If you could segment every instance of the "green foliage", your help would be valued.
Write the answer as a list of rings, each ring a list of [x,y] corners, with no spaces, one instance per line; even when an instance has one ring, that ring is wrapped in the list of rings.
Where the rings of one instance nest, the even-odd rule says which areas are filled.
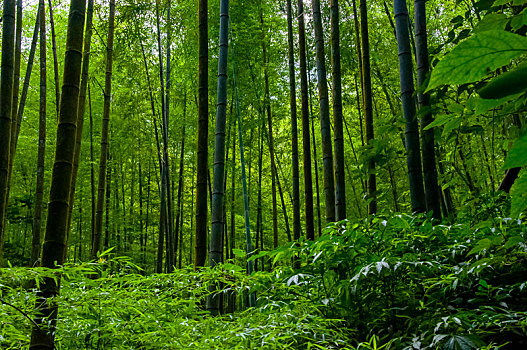
[[[142,276],[128,258],[116,257],[109,258],[103,254],[97,263],[67,266],[58,270],[9,268],[2,270],[0,317],[3,321],[0,327],[0,346],[4,349],[20,349],[28,346],[36,289],[43,278],[60,275],[62,279],[61,295],[54,301],[59,305],[60,319],[57,328],[56,349],[190,349],[243,349],[255,347],[273,349],[277,348],[320,349],[344,348],[348,340],[345,330],[339,328],[343,321],[324,318],[316,307],[305,302],[286,303],[280,302],[263,304],[258,308],[211,318],[203,307],[210,286],[221,284],[224,288],[211,292],[223,294],[225,299],[234,292],[238,295],[238,302],[243,303],[250,287],[277,282],[268,276],[256,275],[250,279],[235,265],[227,264],[197,272],[188,269],[178,270],[177,273]],[[90,278],[95,270],[98,275],[97,279]]]
[[[513,343],[525,336],[525,303],[527,281],[522,273],[527,265],[525,223],[509,219],[492,219],[472,228],[466,224],[434,226],[428,218],[399,215],[392,217],[377,217],[361,222],[337,223],[315,242],[301,241],[268,254],[272,259],[288,261],[293,257],[301,267],[286,274],[286,268],[279,270],[284,274],[282,279],[290,291],[279,297],[291,300],[305,299],[319,305],[326,317],[342,319],[357,332],[355,339],[364,341],[375,335],[382,335],[383,342],[390,341],[392,348],[413,348],[475,349],[487,344],[504,344],[509,341]]]
[[[461,84],[474,82],[484,78],[491,71],[510,63],[510,60],[518,57],[527,52],[527,40],[525,37],[505,31],[495,30],[491,30],[475,34],[455,47],[449,54],[445,56],[435,68],[432,73],[429,85],[427,91],[444,84]]]
[[[508,169],[516,167],[522,167],[527,165],[527,151],[526,153],[527,145],[527,132],[521,136],[515,141],[513,146],[510,151],[506,161],[505,160],[504,168]]]
[[[396,215],[391,217],[380,216],[361,221],[336,223],[325,229],[323,236],[315,241],[300,240],[272,251],[253,255],[250,259],[271,259],[276,267],[271,271],[260,271],[246,277],[245,270],[231,263],[195,272],[191,269],[181,269],[172,274],[140,275],[141,271],[128,258],[114,257],[108,251],[101,254],[97,263],[70,265],[55,270],[10,268],[1,270],[0,304],[0,345],[7,349],[25,348],[28,344],[36,290],[43,277],[62,276],[62,292],[56,300],[61,311],[57,331],[57,349],[189,349],[291,348],[296,349],[395,349],[408,348],[431,349],[472,349],[510,344],[519,346],[527,334],[527,280],[524,272],[527,267],[526,222],[504,218],[491,218],[472,227],[467,224],[435,225],[425,216]],[[233,295],[240,311],[247,305],[247,296],[254,292],[257,296],[257,307],[212,318],[202,309],[208,293],[219,293],[231,304]],[[292,258],[298,268],[289,267]],[[96,270],[98,278],[89,278]],[[210,285],[221,289],[210,291]]]
[[[515,94],[522,93],[527,89],[527,64],[522,64],[512,70],[493,79],[482,88],[478,90],[478,94],[485,99],[498,99]]]
[[[521,212],[527,208],[527,174],[524,168],[520,173],[518,180],[515,183],[511,190],[512,199],[513,215],[520,215]]]

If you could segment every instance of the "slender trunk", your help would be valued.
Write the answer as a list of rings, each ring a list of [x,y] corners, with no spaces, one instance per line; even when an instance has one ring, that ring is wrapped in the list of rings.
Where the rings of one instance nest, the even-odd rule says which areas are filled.
[[[223,226],[223,200],[224,198],[223,183],[225,159],[225,134],[227,99],[227,72],[228,52],[229,0],[221,0],[220,5],[220,24],[219,47],[218,80],[217,97],[216,126],[213,183],[212,199],[211,210],[212,208],[211,235],[209,253],[209,265],[212,267],[221,262],[221,241]],[[207,299],[207,308],[213,315],[217,315],[220,311],[219,296],[215,294],[210,294]],[[214,290],[214,284],[210,288]]]
[[[69,235],[71,228],[71,223],[74,204],[74,198],[81,151],[82,134],[83,130],[85,109],[86,96],[89,77],[89,68],[91,44],[94,0],[88,0],[84,42],[83,63],[81,77],[81,83],[79,97],[77,122],[76,137],[76,143],[73,164],[73,170],[70,194],[70,204],[68,222],[68,230],[66,240],[68,242]]]
[[[343,115],[342,108],[342,93],[341,72],[340,49],[339,7],[338,0],[330,0],[331,12],[330,11],[331,30],[331,44],[332,84],[334,132],[335,154],[335,204],[336,208],[335,213],[335,219],[338,221],[346,219],[346,197],[345,193],[344,150]]]
[[[6,200],[5,207],[7,211],[9,199],[13,165],[17,139],[18,125],[16,122],[17,118],[19,94],[19,89],[21,58],[21,46],[23,26],[22,5],[22,0],[17,0],[16,7],[16,16],[14,57],[13,88],[13,96],[11,112],[11,119],[9,159],[6,190]],[[38,30],[40,13],[38,10],[32,45],[33,51],[33,57],[36,47],[37,34]],[[0,232],[0,265],[1,267],[3,241],[2,240],[2,235]],[[2,229],[2,225],[0,223],[0,230]],[[32,61],[31,65],[27,65],[32,67]],[[27,88],[26,90],[26,97],[27,95]]]
[[[324,176],[324,187],[326,214],[326,222],[331,222],[335,221],[335,192],[332,143],[330,119],[329,118],[329,100],[327,83],[323,29],[320,8],[320,0],[312,0],[314,26],[315,30],[315,40],[317,71],[319,98],[320,118],[321,136]]]
[[[417,96],[420,110],[422,115],[420,124],[421,128],[421,141],[423,172],[424,178],[425,198],[427,211],[432,211],[433,217],[439,220],[441,219],[440,199],[439,193],[438,178],[435,159],[434,138],[434,129],[424,130],[433,120],[433,118],[430,107],[430,95],[419,92]],[[414,0],[415,24],[415,36],[416,50],[417,72],[417,82],[420,88],[424,85],[429,71],[426,18],[426,7],[425,0]]]
[[[162,273],[163,271],[162,266],[163,268],[163,245],[164,247],[163,241],[165,237],[166,227],[165,228],[166,219],[165,221],[166,209],[166,205],[165,200],[163,200],[164,196],[165,186],[162,184],[160,184],[160,194],[162,199],[160,205],[159,233],[158,238],[157,250],[156,269],[156,273]]]
[[[145,244],[144,226],[143,215],[143,176],[141,162],[140,160],[138,165],[139,177],[139,219],[140,241],[140,252],[142,253],[144,252]]]
[[[317,221],[318,235],[321,236],[322,224],[321,217],[320,194],[319,169],[318,165],[317,146],[315,128],[314,126],[315,122],[315,115],[312,104],[313,99],[312,92],[311,76],[309,73],[308,77],[309,103],[309,108],[311,116],[311,132],[313,148],[313,155],[315,178],[316,204],[315,202],[316,209]],[[309,54],[307,55],[308,65],[308,72],[312,71],[311,70],[310,63]]]
[[[408,28],[408,13],[406,5],[406,0],[394,0],[394,13],[397,36],[399,59],[401,96],[403,112],[406,122],[405,139],[407,155],[407,165],[410,189],[412,212],[424,212],[426,208],[422,175],[418,125],[416,115],[416,109],[414,96],[413,67]]]
[[[299,48],[300,68],[302,103],[302,123],[303,145],[304,184],[305,202],[306,238],[313,240],[314,238],[313,205],[312,174],[311,165],[310,135],[309,128],[309,109],[308,90],[307,73],[306,54],[305,31],[304,15],[303,0],[298,0],[298,6],[299,38]]]
[[[235,142],[237,138],[233,137],[232,142],[232,160],[233,158],[231,169],[231,194],[230,227],[231,225],[230,238],[231,248],[229,252],[230,257],[233,258],[232,248],[234,248],[235,228],[235,209],[236,187],[236,175],[235,177],[236,169],[236,161],[235,163],[236,155],[236,144]],[[234,123],[234,129],[236,126],[236,120],[235,118]]]
[[[224,226],[222,238],[223,238],[222,248],[224,251],[224,261],[230,259],[229,240],[229,234],[227,220],[226,199],[223,204],[224,216],[223,220],[224,222]],[[230,164],[229,163],[229,157],[231,133],[231,127],[233,120],[235,123],[235,119],[231,117],[234,104],[231,101],[231,107],[230,116],[227,134],[226,147],[226,165]],[[224,184],[224,192],[227,193],[227,189],[228,171],[227,166],[225,167]],[[234,158],[232,158],[230,163],[234,163]]]
[[[235,91],[235,98],[236,112],[238,124],[238,133],[240,154],[240,158],[242,181],[244,208],[245,229],[246,239],[246,245],[247,259],[252,255],[253,249],[251,238],[249,210],[249,203],[247,187],[247,181],[245,168],[244,151],[242,128],[242,122],[239,103],[238,90],[236,80],[236,63],[234,50],[233,46],[232,54],[233,60],[233,83]],[[254,292],[249,294],[249,307],[256,307],[256,296]],[[253,260],[247,260],[247,274],[250,275],[253,271]],[[277,236],[275,236],[275,246],[277,243]],[[270,139],[271,141],[271,134]]]
[[[191,212],[190,219],[190,232],[193,233],[195,232],[194,221],[195,216],[194,205],[195,201],[194,200],[194,186],[191,186],[191,197],[192,199],[190,205],[191,205],[190,212]],[[194,249],[194,240],[192,234],[191,234],[189,238],[189,251],[188,249],[189,257],[189,265],[194,263],[193,253]],[[192,172],[192,178],[194,179],[196,176],[196,168],[198,167],[193,167]]]
[[[14,62],[14,71],[13,94],[13,98],[11,114],[12,125],[11,126],[11,145],[17,133],[15,120],[17,115],[19,95],[19,88],[21,64],[21,50],[23,25],[22,0],[17,0],[16,5],[15,47]],[[37,18],[37,23],[39,23],[38,18],[40,18],[40,11],[38,11]],[[10,163],[12,167],[12,158]],[[11,178],[11,172],[8,177]]]
[[[176,217],[175,236],[175,252],[177,252],[181,238],[182,233],[180,229],[180,219],[182,223],[184,218],[180,216],[182,205],[182,196],[184,183],[183,178],[184,180],[184,163],[185,141],[185,132],[186,128],[185,124],[186,116],[186,93],[185,95],[183,109],[183,118],[182,137],[180,154],[179,175],[176,212],[177,211]],[[178,262],[181,269],[181,257]]]
[[[291,232],[289,223],[289,219],[286,206],[283,192],[280,180],[277,169],[275,169],[277,176],[276,180],[279,194],[285,223],[286,233],[288,240],[288,242],[291,242],[292,240]]]
[[[105,198],[106,213],[105,214],[105,233],[104,237],[103,246],[105,250],[109,248],[110,244],[110,209],[111,183],[111,179],[112,167],[108,167],[107,176]],[[111,164],[111,156],[110,149],[108,146],[108,160]]]
[[[52,48],[54,61],[54,79],[55,85],[56,101],[56,105],[57,119],[59,116],[60,97],[59,82],[59,72],[57,54],[56,39],[54,22],[52,5],[51,0],[48,0],[48,4],[50,17],[50,23],[52,38]]]
[[[273,247],[278,248],[278,232],[277,209],[276,182],[277,177],[275,160],[274,147],[273,129],[270,94],[269,79],[269,64],[267,55],[266,38],[264,29],[263,10],[260,8],[260,21],[262,33],[262,46],[264,70],[265,94],[264,103],[267,114],[268,133],[271,165],[271,187],[272,191],[273,235]]]
[[[30,81],[36,49],[38,37],[40,12],[38,12],[35,23],[28,61],[21,95],[18,107],[13,105],[12,113],[16,112],[16,118],[12,119],[12,127],[11,132],[12,138],[10,141],[10,148],[7,189],[7,197],[9,197],[10,186],[10,182],[12,175],[13,164],[16,151],[19,134],[20,132],[23,115],[25,109],[25,105],[29,89]]]
[[[361,35],[362,43],[362,65],[363,87],[362,85],[365,120],[366,138],[367,143],[369,146],[374,138],[373,117],[372,91],[370,62],[368,25],[366,0],[360,0]],[[377,203],[376,192],[377,188],[376,184],[375,161],[372,156],[367,162],[368,184],[368,212],[370,215],[377,213]]]
[[[82,46],[84,19],[86,4],[86,0],[71,0],[68,26],[64,67],[64,77],[57,134],[57,140],[61,140],[57,145],[51,183],[50,197],[45,237],[43,246],[41,266],[51,268],[62,265],[64,261],[69,203],[68,204],[71,181],[77,114],[82,55]],[[59,294],[60,278],[47,278],[43,280],[37,293],[35,322],[39,327],[33,327],[29,349],[54,349],[54,340],[58,309],[58,305],[49,301],[55,297]],[[4,55],[7,46],[2,45]],[[4,11],[4,22],[8,19]]]
[[[360,87],[360,92],[357,86],[356,87],[357,101],[358,105],[357,108],[360,121],[361,139],[361,143],[364,147],[364,135],[363,128],[362,113],[360,105],[364,105],[364,91],[363,93],[364,85],[363,73],[362,66],[363,68],[362,58],[361,35],[361,29],[359,21],[359,17],[357,11],[356,0],[352,0],[355,35],[355,44],[357,53],[358,65],[359,69]],[[362,98],[359,96],[362,91]],[[356,84],[356,78],[354,83]]]
[[[288,34],[288,51],[289,73],[290,106],[291,114],[291,126],[292,148],[291,158],[292,160],[293,194],[293,240],[299,240],[301,231],[300,216],[300,198],[299,175],[298,135],[297,124],[296,84],[295,70],[294,51],[293,29],[292,18],[292,11],[291,0],[286,0],[287,12]]]
[[[194,267],[201,267],[205,265],[207,253],[207,224],[208,220],[207,195],[208,152],[208,51],[208,0],[199,0],[199,66],[198,79],[199,83],[198,118],[197,166],[196,199],[195,251],[194,258]]]
[[[114,184],[115,188],[114,195],[113,218],[116,218],[113,221],[113,239],[117,248],[116,249],[117,251],[121,251],[121,242],[120,227],[117,218],[120,218],[121,216],[119,212],[119,185],[118,176],[115,176]],[[114,163],[114,170],[117,174],[117,167]]]
[[[166,242],[166,269],[169,274],[171,272],[174,264],[173,219],[172,200],[171,196],[170,177],[170,172],[168,152],[168,107],[167,94],[165,87],[163,70],[162,49],[160,27],[159,0],[156,0],[156,20],[158,49],[159,65],[159,72],[161,91],[161,104],[163,151],[163,158],[161,174],[162,177],[161,182],[163,188],[161,192],[162,197],[161,199],[165,204],[164,215]],[[169,68],[167,64],[167,89],[169,86]],[[170,56],[167,50],[167,62],[169,62]],[[170,5],[167,14],[170,18]],[[161,213],[160,220],[163,220],[163,213]],[[170,42],[167,47],[169,50]]]
[[[39,260],[40,254],[41,232],[41,223],[43,202],[44,180],[45,151],[46,133],[46,81],[47,77],[46,66],[46,39],[45,16],[45,4],[44,0],[39,0],[40,27],[40,97],[39,120],[39,138],[37,162],[37,172],[33,226],[33,231],[32,252],[30,262],[31,266],[35,266]]]
[[[491,162],[488,155],[487,148],[485,144],[485,141],[483,133],[481,133],[480,136],[481,143],[483,155],[485,159],[485,163],[489,176],[489,178],[491,186],[491,191],[495,191],[496,190],[496,186],[493,174],[491,167]]]
[[[83,197],[81,192],[80,197],[80,204],[79,211],[77,228],[78,236],[78,254],[74,252],[74,263],[77,263],[78,260],[82,260],[82,229],[83,231],[82,224],[82,217],[83,219],[82,212],[82,207]]]
[[[455,214],[455,210],[450,189],[450,187],[444,187],[446,188],[441,187],[441,192],[443,199],[442,203],[443,205],[443,215],[450,218],[454,218]],[[440,153],[436,148],[435,153],[435,158],[437,161],[437,166],[438,172],[444,182],[445,176],[445,172],[443,164],[440,157]]]
[[[9,166],[8,171],[7,186],[6,201],[7,199],[6,208],[8,205],[12,173],[17,137],[17,122],[16,124],[17,117],[19,96],[21,63],[21,46],[23,26],[22,0],[17,0],[16,7],[15,45],[14,62],[13,100],[11,111],[11,129],[10,152]],[[36,49],[36,44],[38,28],[39,25],[40,11],[37,11],[37,19],[35,25],[34,37],[35,41],[35,47]]]
[[[107,44],[107,56],[105,81],[103,119],[102,123],[101,142],[101,152],[99,164],[99,170],[96,212],[96,220],[94,240],[91,254],[92,258],[96,258],[99,251],[100,253],[101,245],[102,223],[103,215],[104,195],[105,189],[108,148],[108,140],[110,113],[111,91],[111,85],[113,58],[114,23],[115,19],[115,0],[110,0],[109,24]]]
[[[151,164],[150,159],[148,163],[147,186],[146,210],[145,225],[145,236],[143,252],[142,257],[143,264],[147,265],[146,264],[146,252],[148,244],[149,224],[151,205],[150,201],[151,199],[150,195],[151,191],[150,192],[151,178]],[[153,244],[155,241],[153,238],[152,240]]]
[[[9,174],[10,162],[13,157],[10,153],[12,122],[12,108],[17,108],[12,105],[13,101],[14,67],[14,60],[15,14],[15,0],[4,0],[3,7],[2,49],[1,58],[0,97],[0,266],[2,265],[3,251],[3,247],[5,235],[6,214],[7,210]]]
[[[262,122],[259,127],[260,128],[259,133],[260,136],[259,141],[259,147],[258,170],[258,197],[257,209],[256,240],[256,248],[258,249],[259,242],[262,242],[259,249],[263,250],[263,229],[262,206],[262,182],[263,144],[263,131],[265,128],[265,119],[262,119]],[[264,263],[262,258],[261,262],[261,266],[260,270],[264,270]],[[254,267],[257,269],[257,266]]]
[[[179,225],[180,225],[179,229],[179,233],[178,254],[178,268],[181,269],[182,267],[183,249],[183,230],[184,226],[183,224],[184,222],[183,217],[184,211],[184,207],[181,203],[181,205],[179,208],[178,214],[181,218]]]
[[[93,140],[93,120],[92,109],[91,92],[89,84],[88,87],[88,93],[89,111],[90,133],[90,170],[91,204],[91,246],[93,243],[95,231],[96,203],[96,199],[95,178],[94,163]]]
[[[400,210],[398,200],[397,188],[393,170],[392,166],[388,163],[387,168],[390,180],[391,187],[393,199],[394,201],[394,209],[396,213],[401,211]]]

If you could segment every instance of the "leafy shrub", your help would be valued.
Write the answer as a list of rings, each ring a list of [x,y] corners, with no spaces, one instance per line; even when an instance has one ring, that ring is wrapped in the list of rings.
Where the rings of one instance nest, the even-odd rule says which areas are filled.
[[[391,217],[376,216],[368,220],[336,223],[326,228],[324,235],[315,241],[300,240],[272,251],[254,255],[250,259],[270,259],[275,267],[270,271],[259,271],[247,277],[244,269],[230,262],[196,272],[188,268],[169,274],[141,275],[139,269],[127,258],[102,255],[97,262],[66,266],[56,270],[10,268],[1,270],[0,347],[8,349],[27,348],[35,300],[35,291],[43,277],[62,275],[62,293],[55,301],[60,305],[56,339],[58,349],[240,349],[247,348],[338,349],[468,349],[507,346],[521,348],[527,335],[527,280],[524,272],[527,266],[526,223],[505,218],[491,218],[472,227],[468,224],[436,225],[426,216],[395,215]],[[203,308],[211,285],[222,287],[211,292],[221,294],[225,304],[233,304],[232,294],[240,311],[212,318]],[[257,293],[257,307],[244,309],[248,293]]]

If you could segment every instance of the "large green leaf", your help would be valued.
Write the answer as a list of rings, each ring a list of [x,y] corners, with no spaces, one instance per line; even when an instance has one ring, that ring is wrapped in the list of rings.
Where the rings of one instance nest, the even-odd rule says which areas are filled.
[[[480,21],[474,30],[477,32],[482,32],[492,30],[505,30],[506,26],[510,19],[504,14],[500,13],[489,13]]]
[[[499,99],[485,99],[480,97],[472,96],[473,100],[471,102],[475,109],[475,115],[477,116],[487,112],[492,109],[497,108],[510,101],[514,101],[518,99],[522,94],[515,94],[517,95],[512,95]]]
[[[478,94],[483,98],[488,99],[498,99],[515,94],[521,93],[527,91],[527,64],[523,63],[507,73],[502,74],[494,78],[484,86],[478,90]]]
[[[511,59],[515,58],[527,52],[527,39],[522,36],[505,31],[495,30],[490,30],[479,33],[462,42],[441,60],[432,72],[431,78],[427,91],[444,84],[461,84],[474,82],[483,78],[490,72],[509,63]]]
[[[527,174],[525,170],[522,170],[520,175],[511,189],[512,205],[511,212],[512,210],[512,216],[515,217],[526,210],[527,210]]]
[[[527,165],[527,133],[522,134],[515,142],[508,155],[503,168],[508,169],[518,167],[522,167]]]

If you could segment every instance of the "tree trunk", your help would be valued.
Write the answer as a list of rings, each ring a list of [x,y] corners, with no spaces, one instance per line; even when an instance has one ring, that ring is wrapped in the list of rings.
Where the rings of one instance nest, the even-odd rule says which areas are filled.
[[[235,91],[235,98],[236,112],[238,124],[238,131],[240,158],[243,192],[244,208],[245,229],[246,239],[246,248],[247,258],[251,257],[253,250],[250,228],[249,205],[247,186],[247,181],[245,167],[244,150],[242,128],[242,122],[239,103],[237,83],[236,82],[236,63],[234,50],[233,46],[233,83]],[[249,307],[256,307],[256,297],[254,292],[249,294]],[[250,275],[253,271],[253,261],[247,261],[247,274]],[[277,236],[274,236],[275,247],[277,244]],[[266,91],[268,95],[268,82]],[[261,17],[262,23],[264,19]],[[272,139],[270,134],[270,136],[270,142]],[[275,169],[275,175],[276,173],[276,167]]]
[[[44,0],[39,0],[40,31],[40,97],[39,120],[39,137],[37,163],[37,173],[35,199],[33,223],[33,227],[32,231],[33,235],[31,260],[30,261],[30,266],[35,266],[39,260],[40,254],[41,232],[41,224],[44,184],[45,149],[46,135],[46,81],[47,77],[46,66],[46,39],[45,16],[45,4]]]
[[[97,195],[96,216],[96,220],[94,240],[91,254],[92,258],[96,258],[101,248],[101,241],[103,212],[106,176],[108,149],[108,140],[110,113],[111,91],[111,85],[113,58],[114,25],[115,17],[115,0],[110,0],[109,25],[108,29],[106,70],[104,96],[104,103],[102,127],[101,138],[101,152],[99,164],[98,191]]]
[[[229,252],[229,257],[234,258],[232,250],[235,245],[235,225],[236,227],[235,218],[235,214],[236,182],[236,175],[235,177],[236,169],[236,161],[235,163],[236,155],[236,139],[237,138],[233,137],[232,142],[232,156],[233,162],[232,160],[231,175],[231,197],[230,224],[231,228],[230,235],[230,240],[231,248]],[[233,124],[234,124],[234,130],[236,126],[236,118]],[[257,221],[257,227],[258,225],[258,219]]]
[[[17,138],[16,137],[18,130],[16,122],[19,102],[19,97],[21,62],[21,46],[23,26],[22,0],[17,0],[16,7],[15,45],[14,64],[13,101],[11,111],[11,129],[10,152],[10,158],[8,171],[7,190],[7,203],[9,200],[10,186],[12,175],[12,171]],[[40,13],[37,9],[37,17],[35,25],[34,36],[35,42],[34,47],[36,48],[37,33],[38,31]]]
[[[369,48],[369,43],[368,24],[366,0],[360,0],[361,35],[362,43],[362,67],[363,87],[362,85],[365,120],[366,138],[367,143],[369,146],[374,138],[373,111],[371,75]],[[368,183],[368,198],[369,202],[368,207],[368,213],[371,215],[377,213],[377,205],[376,192],[377,188],[376,184],[375,161],[372,157],[367,163]]]
[[[183,109],[183,118],[182,137],[180,154],[179,175],[178,189],[177,198],[177,204],[176,208],[177,212],[176,216],[175,237],[175,252],[177,252],[182,233],[180,229],[180,219],[182,223],[184,218],[180,216],[182,205],[182,197],[184,182],[184,172],[185,138],[185,133],[186,127],[185,123],[186,117],[186,93],[185,95]],[[181,269],[181,257],[178,264]]]
[[[263,149],[264,139],[263,132],[265,129],[265,119],[262,119],[259,128],[259,144],[258,173],[258,194],[257,196],[258,200],[257,205],[257,209],[256,238],[255,236],[256,243],[256,247],[258,250],[258,245],[260,241],[263,242],[263,228],[262,205],[262,191],[263,153]],[[261,262],[261,266],[260,270],[264,271],[264,263],[262,258]],[[260,249],[263,250],[263,244],[261,244]],[[257,269],[257,266],[254,267]]]
[[[229,0],[221,0],[220,5],[220,24],[219,47],[218,80],[216,122],[216,129],[214,159],[213,188],[211,209],[212,207],[211,235],[209,253],[209,264],[212,268],[217,264],[222,262],[221,241],[223,226],[224,168],[225,162],[225,132],[227,100],[227,78],[228,44],[229,10]],[[207,297],[207,308],[213,315],[217,315],[220,311],[219,296],[213,293]],[[216,286],[212,285],[210,289],[214,290]]]
[[[331,30],[331,48],[332,52],[331,56],[332,70],[332,84],[334,132],[335,154],[335,204],[336,208],[335,213],[335,219],[338,221],[346,219],[346,197],[345,193],[344,148],[343,116],[342,107],[342,94],[340,48],[339,8],[338,0],[330,0],[331,12],[330,11]]]
[[[0,267],[2,263],[3,251],[3,245],[5,237],[5,229],[8,194],[7,196],[8,179],[8,172],[10,157],[10,147],[12,119],[11,118],[13,94],[14,64],[14,54],[15,6],[15,0],[4,0],[3,7],[2,51],[1,56],[0,98]]]
[[[357,12],[356,0],[352,0],[353,10],[354,23],[355,35],[355,44],[357,52],[357,57],[359,70],[360,86],[360,90],[357,85],[356,76],[354,76],[356,95],[357,93],[357,107],[360,124],[361,138],[361,145],[364,146],[365,145],[364,138],[364,127],[362,113],[360,105],[364,105],[364,81],[362,68],[363,66],[362,59],[361,36],[361,29]],[[363,184],[364,186],[364,181],[360,180]]]
[[[93,139],[93,121],[92,106],[90,85],[88,85],[88,95],[89,111],[90,133],[90,177],[91,199],[91,235],[90,246],[93,245],[94,236],[95,232],[96,202],[95,176],[94,165]]]
[[[407,165],[410,189],[412,212],[424,212],[426,208],[422,175],[420,150],[418,125],[416,115],[416,110],[414,97],[413,68],[409,34],[408,29],[408,13],[406,5],[406,0],[394,0],[394,13],[398,47],[399,59],[400,75],[401,97],[404,115],[406,122],[405,139],[407,155]]]
[[[76,142],[73,165],[73,170],[70,194],[70,203],[68,223],[68,231],[66,239],[68,243],[69,234],[71,229],[71,223],[74,204],[74,198],[81,151],[82,135],[84,122],[86,95],[89,77],[89,68],[91,44],[94,0],[88,0],[85,31],[84,41],[83,62],[81,77],[81,83],[79,97],[77,122],[76,137]]]
[[[14,62],[14,71],[13,94],[13,98],[11,114],[12,125],[11,126],[11,145],[13,141],[17,132],[16,123],[15,123],[17,114],[19,97],[19,87],[21,64],[21,46],[23,26],[22,0],[17,0],[16,5],[15,47]],[[37,15],[37,19],[36,23],[39,23],[40,11],[38,11]],[[12,166],[13,161],[11,158],[10,165]],[[9,180],[11,177],[11,173],[9,173]],[[9,190],[7,195],[9,196]]]
[[[172,2],[168,1],[167,18],[168,25],[167,42],[167,52],[166,83],[166,90],[164,89],[163,78],[163,74],[162,55],[159,25],[159,17],[158,20],[158,50],[160,66],[159,67],[160,71],[161,91],[164,100],[162,100],[163,142],[163,165],[166,187],[166,211],[167,245],[166,249],[167,253],[166,257],[167,261],[166,269],[168,273],[172,272],[174,265],[175,251],[174,228],[174,218],[171,181],[168,148],[169,111],[170,74],[170,60],[171,32],[170,28],[171,14],[170,7]]]
[[[103,244],[105,250],[109,248],[110,244],[110,219],[109,221],[110,215],[111,180],[112,167],[108,167],[107,176],[105,198],[106,213],[105,218],[105,234]],[[111,163],[111,158],[110,147],[108,147],[108,162]]]
[[[289,73],[290,106],[291,116],[292,158],[293,196],[293,240],[299,240],[301,232],[300,215],[300,198],[299,175],[298,135],[297,124],[296,84],[295,69],[293,32],[291,0],[286,0],[286,5],[288,29],[288,51]]]
[[[57,143],[52,177],[45,238],[43,246],[41,267],[53,268],[64,263],[64,250],[65,250],[69,203],[69,192],[71,188],[71,179],[73,164],[73,154],[75,146],[77,111],[81,68],[84,19],[86,4],[86,0],[72,0],[70,6],[64,68],[64,77],[57,134]],[[36,301],[37,315],[34,320],[39,327],[33,327],[29,349],[54,349],[54,340],[58,309],[58,305],[48,300],[59,294],[60,279],[45,278],[40,285]],[[4,11],[4,23],[7,18]],[[6,46],[2,45],[5,51]]]
[[[269,65],[266,47],[266,38],[264,29],[263,10],[260,8],[260,19],[262,34],[262,46],[264,70],[265,94],[264,103],[267,114],[268,133],[271,165],[271,178],[273,219],[273,247],[278,248],[278,232],[277,209],[276,181],[277,176],[274,149],[273,126],[272,120],[273,121],[271,110],[271,106],[269,82]]]
[[[322,23],[319,0],[312,0],[314,26],[315,30],[315,40],[317,71],[319,97],[320,119],[321,135],[324,177],[324,186],[326,217],[326,222],[331,222],[335,221],[335,193],[332,144],[331,133],[331,128],[329,116],[329,102],[326,71],[325,54],[323,28]]]
[[[35,23],[28,61],[21,95],[18,107],[13,104],[12,116],[16,111],[16,117],[12,121],[12,127],[11,131],[12,139],[10,140],[8,177],[7,182],[7,201],[9,198],[10,184],[12,173],[14,158],[16,151],[19,134],[20,132],[22,119],[25,108],[26,99],[28,94],[30,81],[36,49],[39,29],[39,19],[40,15],[38,11]]]
[[[439,220],[441,219],[440,199],[437,172],[435,160],[434,139],[434,129],[424,130],[433,120],[433,118],[430,107],[430,95],[419,92],[417,96],[420,110],[423,111],[421,119],[421,137],[422,159],[424,180],[425,196],[427,211],[432,211],[433,217]],[[417,83],[421,88],[425,84],[427,75],[429,71],[429,66],[427,36],[426,11],[426,5],[425,0],[414,0],[415,24],[415,36],[416,50],[417,72]]]
[[[198,111],[198,130],[197,153],[197,171],[196,194],[196,208],[195,243],[194,266],[201,267],[205,265],[207,250],[207,224],[208,220],[207,195],[208,152],[208,51],[208,0],[199,0],[199,70],[198,74],[199,88]]]
[[[299,38],[300,77],[301,76],[302,110],[302,123],[303,145],[303,156],[305,192],[305,207],[306,235],[307,239],[314,240],[313,204],[312,176],[311,163],[310,136],[309,127],[309,109],[308,90],[307,73],[306,54],[305,31],[304,15],[303,0],[298,0],[298,6]]]
[[[52,5],[51,0],[48,0],[48,4],[50,16],[50,23],[52,38],[52,48],[54,60],[54,76],[55,86],[56,100],[56,104],[57,120],[59,117],[60,96],[59,83],[59,72],[57,55],[56,40],[54,21],[53,14]]]
[[[322,228],[321,215],[320,196],[319,173],[316,136],[314,124],[315,122],[315,115],[312,103],[313,99],[312,92],[311,76],[309,73],[308,78],[308,87],[309,95],[308,93],[310,115],[312,116],[310,121],[311,125],[311,131],[313,150],[313,158],[315,178],[316,204],[315,205],[316,209],[317,221],[318,235],[321,236]],[[312,71],[311,70],[309,54],[307,54],[308,72]]]

